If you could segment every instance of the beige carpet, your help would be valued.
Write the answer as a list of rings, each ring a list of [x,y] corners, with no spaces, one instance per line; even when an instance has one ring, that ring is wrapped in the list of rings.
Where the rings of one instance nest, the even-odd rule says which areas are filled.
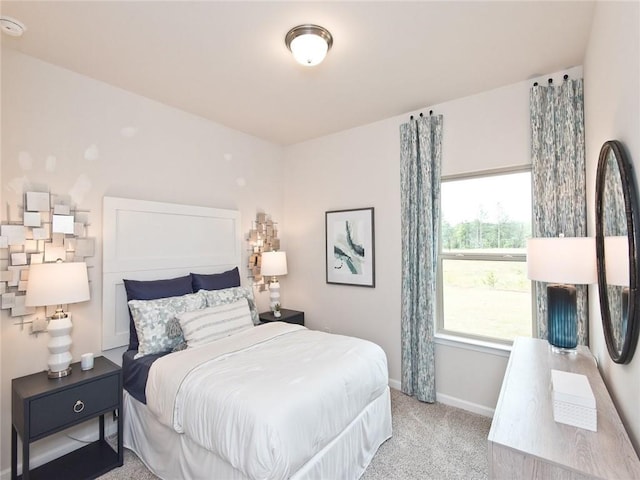
[[[491,419],[441,404],[425,404],[392,389],[393,437],[382,445],[363,476],[361,480],[466,479],[464,480],[483,479],[488,478],[487,439]],[[125,449],[124,466],[99,477],[99,480],[114,480],[127,479],[144,480],[157,479],[142,463],[133,452]]]

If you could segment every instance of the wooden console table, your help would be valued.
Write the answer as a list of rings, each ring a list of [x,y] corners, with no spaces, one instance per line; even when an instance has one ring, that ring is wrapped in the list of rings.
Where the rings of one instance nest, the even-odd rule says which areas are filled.
[[[578,354],[564,355],[551,352],[545,340],[518,337],[514,343],[488,438],[489,476],[494,479],[586,479],[601,478],[624,479],[640,479],[640,461],[629,439],[600,375],[594,358],[586,347],[578,347]],[[596,400],[597,414],[597,433],[555,422],[553,418],[551,368],[586,375]]]

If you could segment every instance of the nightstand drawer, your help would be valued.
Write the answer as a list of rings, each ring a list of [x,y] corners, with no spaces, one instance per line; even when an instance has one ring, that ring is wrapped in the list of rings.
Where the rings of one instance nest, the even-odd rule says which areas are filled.
[[[58,428],[67,427],[71,424],[81,421],[86,418],[92,418],[98,412],[106,410],[112,407],[117,408],[119,404],[119,375],[111,375],[104,378],[35,399],[30,403],[30,437],[34,438]]]

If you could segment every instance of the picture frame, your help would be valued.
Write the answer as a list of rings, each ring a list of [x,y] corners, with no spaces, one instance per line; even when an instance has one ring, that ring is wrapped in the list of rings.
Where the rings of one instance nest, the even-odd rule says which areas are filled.
[[[326,269],[326,284],[333,284],[359,286],[375,288],[375,243],[374,220],[374,207],[356,209],[325,211]]]

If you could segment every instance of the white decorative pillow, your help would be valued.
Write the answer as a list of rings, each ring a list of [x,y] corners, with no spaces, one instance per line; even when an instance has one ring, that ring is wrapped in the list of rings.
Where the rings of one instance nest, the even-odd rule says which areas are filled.
[[[211,307],[234,302],[242,298],[247,298],[248,303],[251,314],[251,318],[254,325],[260,324],[259,315],[255,303],[252,288],[240,287],[235,287],[231,288],[218,290],[200,290],[198,293],[203,295],[206,299],[207,306]]]
[[[248,302],[245,297],[235,302],[224,304],[218,306],[205,308],[201,310],[179,314],[177,317],[181,327],[185,339],[189,348],[196,347],[234,334],[254,326],[251,317]]]
[[[146,355],[169,351],[184,341],[183,335],[168,335],[167,327],[171,320],[181,313],[202,309],[206,307],[206,299],[201,294],[196,293],[180,296],[163,298],[152,300],[132,300],[128,302],[138,337],[139,341],[138,352],[133,358],[139,358]]]

